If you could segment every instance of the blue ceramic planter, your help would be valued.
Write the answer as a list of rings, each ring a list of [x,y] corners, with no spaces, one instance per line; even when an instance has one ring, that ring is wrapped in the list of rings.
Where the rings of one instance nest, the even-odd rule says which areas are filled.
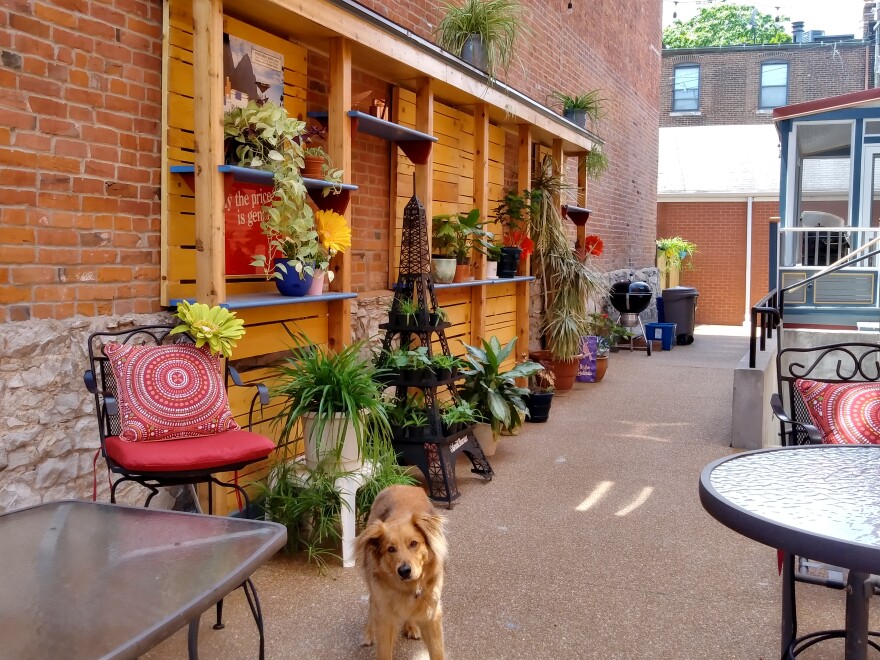
[[[280,279],[276,277],[275,282],[279,292],[284,296],[298,297],[306,295],[312,283],[313,276],[305,273],[301,276],[287,260],[283,259],[275,259],[276,271],[282,275]],[[284,262],[286,266],[286,273],[277,269],[278,262]]]

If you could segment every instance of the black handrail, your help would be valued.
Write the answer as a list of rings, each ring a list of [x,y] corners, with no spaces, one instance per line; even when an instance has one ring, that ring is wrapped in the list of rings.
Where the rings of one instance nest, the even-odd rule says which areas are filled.
[[[749,368],[755,368],[756,364],[757,342],[758,338],[756,330],[759,315],[761,320],[760,351],[766,350],[766,339],[772,338],[773,329],[778,327],[781,323],[784,306],[784,294],[788,291],[803,286],[808,286],[820,278],[880,254],[880,249],[876,249],[832,267],[826,267],[821,271],[803,280],[798,281],[779,290],[774,289],[767,294],[751,308],[750,327]],[[855,252],[848,256],[855,256]],[[864,247],[869,247],[867,243]]]

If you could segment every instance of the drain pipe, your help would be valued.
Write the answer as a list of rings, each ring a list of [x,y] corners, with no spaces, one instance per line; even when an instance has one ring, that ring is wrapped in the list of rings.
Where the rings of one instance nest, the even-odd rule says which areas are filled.
[[[751,321],[750,313],[751,309],[750,300],[750,295],[752,268],[752,239],[753,217],[753,196],[747,197],[747,215],[746,238],[746,256],[745,279],[745,305],[744,324],[749,324]]]

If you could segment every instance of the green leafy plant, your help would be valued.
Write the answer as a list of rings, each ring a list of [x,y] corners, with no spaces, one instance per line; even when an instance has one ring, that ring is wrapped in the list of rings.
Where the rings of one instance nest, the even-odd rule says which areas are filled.
[[[470,425],[478,421],[479,415],[478,411],[465,399],[461,399],[457,403],[453,402],[442,409],[441,419],[447,433],[459,431],[463,426]]]
[[[299,422],[307,415],[315,416],[312,438],[320,455],[322,445],[328,443],[334,448],[336,461],[341,457],[342,443],[348,424],[353,428],[360,456],[365,460],[374,460],[390,437],[390,427],[382,392],[381,379],[385,374],[361,354],[365,342],[355,342],[336,352],[322,345],[313,345],[304,334],[291,332],[285,327],[293,343],[288,358],[274,368],[277,378],[272,389],[273,396],[282,397],[284,401],[276,421],[281,426],[282,438],[289,438]],[[346,424],[332,424],[339,415],[347,420]],[[335,427],[336,437],[324,437]]]
[[[584,168],[589,179],[594,180],[598,180],[607,170],[609,166],[608,159],[600,145],[594,145],[593,149],[588,152],[586,157],[580,160],[580,167]]]
[[[665,258],[664,269],[664,273],[668,273],[674,270],[693,268],[692,261],[685,263],[685,259],[694,255],[697,251],[697,246],[681,237],[676,236],[674,237],[657,239],[656,243],[657,249]]]
[[[282,274],[275,270],[274,258],[288,259],[299,273],[313,274],[318,248],[318,237],[311,208],[307,202],[307,193],[300,171],[303,165],[303,148],[297,139],[307,131],[305,123],[288,116],[284,108],[269,101],[261,105],[251,100],[245,107],[232,109],[224,115],[224,132],[227,156],[240,166],[273,172],[274,194],[271,204],[265,207],[261,227],[268,240],[268,253],[254,255],[252,265],[263,268],[268,278],[275,277],[281,278]],[[286,267],[283,263],[281,271],[286,272]]]
[[[559,170],[547,156],[535,173],[531,193],[534,206],[531,218],[531,231],[535,246],[536,261],[544,287],[544,312],[542,323],[544,340],[554,360],[569,361],[581,357],[581,337],[589,334],[589,301],[607,293],[607,287],[599,272],[578,258],[571,246],[561,215],[561,209],[553,201],[555,195],[561,194],[564,186]]]
[[[502,253],[500,244],[494,242],[491,243],[486,251],[486,256],[488,261],[492,262],[496,262],[500,261]]]
[[[434,326],[437,326],[444,322],[448,321],[448,316],[446,312],[443,308],[438,306],[433,313],[429,314],[429,319]]]
[[[494,237],[492,233],[483,229],[486,223],[480,220],[480,210],[475,208],[467,213],[442,214],[433,216],[432,221],[435,251],[444,256],[456,258],[458,264],[468,264],[473,251],[486,254]]]
[[[405,323],[411,325],[416,325],[418,320],[419,310],[419,305],[414,299],[401,299],[398,311],[404,316]]]
[[[519,0],[463,0],[461,5],[443,3],[446,13],[437,26],[435,32],[438,45],[457,56],[461,56],[467,39],[472,35],[479,35],[485,50],[486,60],[486,73],[490,79],[495,79],[498,71],[507,71],[514,55],[514,46],[520,33],[528,29],[521,19],[521,6]]]
[[[604,115],[602,104],[604,100],[599,95],[599,90],[593,90],[593,91],[578,95],[571,96],[561,92],[555,91],[551,93],[552,100],[561,105],[563,111],[584,111],[591,122],[597,122],[601,120]]]
[[[687,21],[675,21],[663,30],[663,48],[695,48],[725,46],[745,44],[771,44],[790,43],[792,39],[782,24],[790,19],[786,16],[775,16],[756,11],[754,5],[742,4],[720,3],[712,6],[702,7],[697,15]]]
[[[356,498],[357,516],[358,522],[362,525],[366,524],[372,506],[378,494],[387,487],[393,485],[417,485],[418,481],[408,473],[407,469],[398,464],[394,450],[387,446],[380,455],[379,459],[368,476],[363,486],[357,491]]]
[[[453,371],[461,366],[461,361],[455,356],[443,354],[437,354],[431,358],[433,364],[436,369],[440,369]]]
[[[631,339],[634,335],[630,330],[611,319],[606,313],[592,313],[590,316],[589,334],[596,336],[598,340],[598,351],[597,355],[602,356],[607,355],[610,349],[625,340]]]
[[[531,191],[523,190],[521,194],[514,190],[508,190],[493,212],[497,222],[502,224],[511,231],[524,230],[528,228],[530,213],[533,207]]]
[[[195,303],[191,304],[187,301],[181,301],[177,306],[176,316],[183,322],[171,330],[170,335],[186,332],[195,339],[197,348],[207,344],[213,354],[221,354],[226,358],[230,358],[233,348],[237,345],[237,341],[245,334],[244,322],[236,317],[236,312],[217,306],[210,308],[204,303]]]
[[[480,420],[490,424],[494,433],[499,434],[502,428],[512,430],[520,426],[527,414],[527,408],[521,397],[530,391],[516,384],[516,378],[527,378],[542,370],[542,366],[536,363],[527,361],[516,365],[507,371],[503,371],[501,366],[510,356],[516,343],[515,337],[503,347],[495,335],[488,340],[483,340],[481,348],[464,344],[466,352],[465,359],[469,366],[461,371],[465,379],[460,391],[461,398],[469,403],[479,414]]]

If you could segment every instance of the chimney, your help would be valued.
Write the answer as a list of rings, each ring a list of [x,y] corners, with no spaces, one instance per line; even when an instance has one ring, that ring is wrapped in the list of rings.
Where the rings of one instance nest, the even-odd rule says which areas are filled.
[[[804,21],[792,21],[792,37],[794,43],[801,43],[803,39],[804,27]]]

